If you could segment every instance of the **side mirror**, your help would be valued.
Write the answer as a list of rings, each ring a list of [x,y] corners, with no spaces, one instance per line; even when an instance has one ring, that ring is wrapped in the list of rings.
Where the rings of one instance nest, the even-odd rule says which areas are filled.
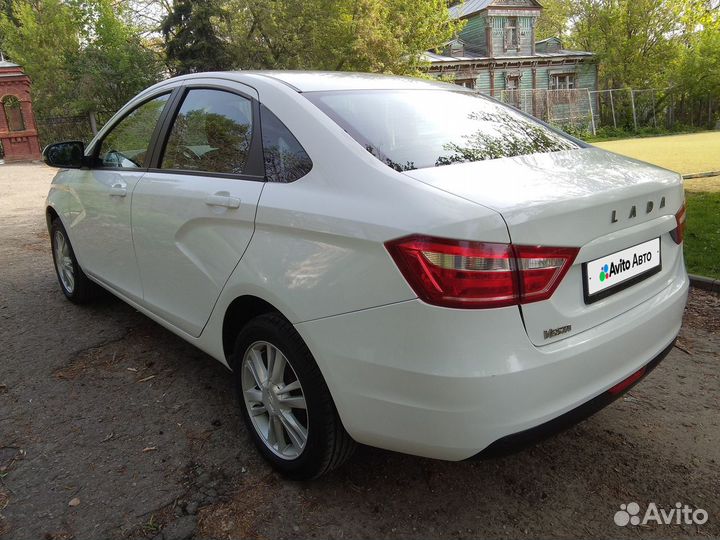
[[[82,141],[67,141],[48,145],[43,152],[43,159],[46,164],[52,167],[63,168],[80,168],[87,163],[84,158],[85,146]]]

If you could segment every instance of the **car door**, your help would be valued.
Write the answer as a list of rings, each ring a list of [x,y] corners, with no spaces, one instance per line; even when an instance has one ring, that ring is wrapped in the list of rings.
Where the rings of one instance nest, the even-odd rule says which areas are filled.
[[[153,136],[168,105],[171,92],[168,91],[152,96],[133,106],[107,129],[90,150],[92,158],[90,169],[78,171],[79,176],[73,187],[79,200],[80,211],[70,224],[74,244],[77,248],[85,271],[117,291],[136,301],[142,300],[141,278],[135,258],[131,230],[131,200],[133,189],[145,173],[152,145]]]
[[[244,86],[220,87],[199,82],[185,88],[174,115],[169,115],[162,135],[164,142],[155,153],[153,165],[136,187],[133,195],[132,222],[134,244],[144,290],[144,306],[193,337],[200,334],[224,285],[243,254],[253,234],[256,209],[264,183],[257,96],[253,89]]]

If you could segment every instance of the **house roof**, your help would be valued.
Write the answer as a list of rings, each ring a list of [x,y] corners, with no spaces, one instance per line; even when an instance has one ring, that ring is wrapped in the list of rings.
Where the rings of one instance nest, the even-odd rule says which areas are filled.
[[[489,57],[485,55],[474,53],[470,51],[465,51],[464,55],[455,57],[441,55],[430,52],[423,53],[422,60],[434,64],[448,64],[482,60],[498,60],[502,61],[506,60],[539,59],[546,58],[550,59],[564,57],[594,57],[593,53],[585,51],[578,51],[562,49],[556,52],[538,52],[534,55],[520,56],[514,55]]]
[[[536,40],[536,45],[538,44],[550,42],[552,41],[553,42],[561,43],[561,42],[560,38],[556,37],[550,37],[537,41]]]
[[[3,59],[4,60],[0,60],[0,68],[7,68],[20,67],[20,65]]]
[[[496,55],[491,57],[487,56],[477,44],[470,43],[458,38],[451,40],[445,44],[445,51],[451,51],[457,47],[462,48],[462,55],[455,56],[438,54],[430,51],[423,54],[421,59],[432,64],[440,64],[457,63],[466,61],[481,60],[505,60],[535,58],[534,59],[568,57],[594,57],[593,52],[566,49],[562,49],[560,39],[556,37],[551,37],[536,42],[537,49],[534,55],[527,55],[523,56],[513,55]],[[558,43],[558,50],[554,51],[544,51],[542,45],[550,42]]]
[[[455,19],[464,17],[482,10],[486,8],[491,4],[493,0],[467,0],[464,2],[449,8],[450,16],[451,19]]]
[[[535,0],[526,0],[528,5],[526,6],[519,6],[516,4],[504,4],[502,0],[465,0],[464,2],[450,7],[449,10],[450,19],[458,19],[470,16],[483,10],[491,6],[500,8],[511,7],[542,8],[541,4]]]

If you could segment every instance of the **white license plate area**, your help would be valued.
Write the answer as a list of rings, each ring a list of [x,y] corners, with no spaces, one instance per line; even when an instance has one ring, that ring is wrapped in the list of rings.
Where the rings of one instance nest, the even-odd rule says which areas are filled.
[[[591,303],[616,293],[645,279],[651,275],[660,271],[662,267],[660,238],[656,238],[588,262],[583,265],[584,294],[586,303]]]

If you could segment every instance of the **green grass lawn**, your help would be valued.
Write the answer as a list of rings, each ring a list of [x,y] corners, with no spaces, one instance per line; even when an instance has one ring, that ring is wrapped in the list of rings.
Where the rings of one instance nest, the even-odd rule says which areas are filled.
[[[621,154],[625,155],[685,174],[698,173],[712,171],[720,171],[720,131],[712,131],[681,135],[626,139],[594,143],[598,147]]]
[[[691,134],[618,140],[595,143],[598,147],[638,159],[685,174],[714,171],[720,171],[720,132],[703,132]],[[685,180],[687,207],[687,226],[684,249],[687,266],[690,273],[720,279],[720,176],[708,178]]]
[[[684,250],[688,271],[694,274],[720,279],[720,192],[696,192],[686,191],[687,211],[687,225]]]

